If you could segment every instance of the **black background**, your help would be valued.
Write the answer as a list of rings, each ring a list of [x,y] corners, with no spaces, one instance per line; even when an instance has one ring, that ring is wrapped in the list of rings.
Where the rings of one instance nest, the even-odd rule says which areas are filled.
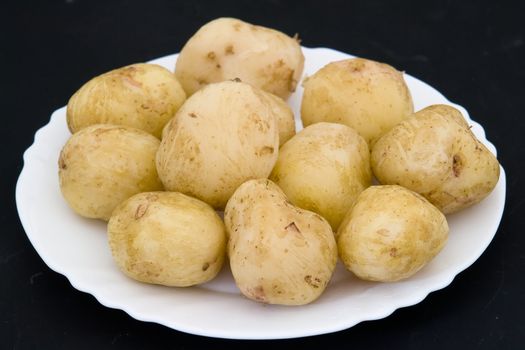
[[[484,254],[445,289],[432,293],[418,305],[398,310],[386,319],[362,323],[348,330],[328,335],[272,342],[265,345],[322,347],[335,340],[346,348],[466,349],[475,348],[519,349],[525,344],[525,239],[522,231],[524,192],[519,180],[524,161],[525,59],[525,2],[467,1],[236,1],[103,1],[70,0],[66,1],[46,1],[2,2],[0,8],[0,97],[2,125],[0,129],[1,150],[0,253],[0,349],[73,349],[115,348],[125,349],[166,347],[178,349],[209,346],[242,348],[256,344],[188,335],[159,325],[135,320],[122,311],[109,309],[99,304],[92,296],[75,290],[64,277],[50,270],[31,246],[19,222],[14,197],[15,183],[22,166],[22,153],[32,142],[35,131],[47,123],[52,112],[65,104],[72,93],[91,77],[117,67],[178,52],[186,40],[204,23],[219,16],[231,16],[278,29],[292,35],[298,31],[306,47],[327,47],[388,63],[432,85],[453,101],[465,107],[473,118],[484,126],[488,137],[497,147],[499,159],[507,173],[507,198],[504,216],[495,238]]]

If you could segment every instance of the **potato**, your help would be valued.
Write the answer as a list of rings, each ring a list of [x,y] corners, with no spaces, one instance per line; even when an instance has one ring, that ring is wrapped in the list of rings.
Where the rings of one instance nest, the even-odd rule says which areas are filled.
[[[285,101],[278,97],[272,94],[265,92],[262,95],[269,100],[268,102],[277,118],[277,122],[279,131],[279,145],[280,147],[295,135],[295,120],[294,115],[292,110]]]
[[[421,194],[446,214],[453,213],[479,202],[491,192],[498,182],[500,166],[496,158],[474,135],[460,112],[451,106],[443,105],[434,105],[421,110],[383,136],[375,145],[370,156],[374,174],[382,184],[398,184]]]
[[[181,192],[202,200],[218,209],[222,209],[237,187],[248,179],[268,177],[276,161],[279,144],[278,127],[274,109],[260,90],[241,82],[227,81],[208,85],[190,97],[178,112],[173,120],[169,123],[159,148],[156,161],[160,178],[167,190]]]
[[[316,212],[328,220],[335,231],[345,215],[361,192],[371,184],[371,175],[368,145],[356,131],[345,125],[332,123],[316,123],[305,128],[283,146],[280,150],[277,162],[270,177],[284,192],[293,204],[302,208]]]
[[[355,129],[371,146],[379,137],[413,113],[413,104],[410,92],[403,78],[403,74],[386,64],[359,58],[354,58],[330,63],[308,78],[303,82],[304,92],[301,108],[301,118],[305,126],[318,122],[333,122],[345,124]]]
[[[303,71],[304,59],[298,40],[273,29],[257,26],[232,18],[219,18],[208,23],[202,27],[190,38],[181,51],[176,64],[175,74],[189,96],[208,83],[218,82],[238,78],[247,83],[285,99],[294,91]]]
[[[371,186],[360,194],[353,208],[349,211],[339,229],[337,243],[340,256],[346,268],[362,279],[383,282],[396,281],[410,277],[423,267],[439,253],[446,243],[448,236],[448,225],[445,217],[440,211],[421,196],[400,186],[393,185],[389,186]]]
[[[103,125],[93,125],[73,134],[62,149],[59,159],[59,179],[61,192],[71,208],[80,215],[86,217],[108,220],[115,207],[123,201],[135,194],[140,192],[162,190],[162,185],[157,174],[155,163],[155,156],[160,143],[158,139],[143,131],[125,126]]]
[[[225,225],[229,236],[228,253],[233,277],[242,294],[248,298],[262,303],[289,305],[300,305],[309,303],[317,299],[322,293],[330,280],[337,261],[337,249],[333,233],[327,221],[315,213],[301,209],[292,205],[277,185],[266,179],[258,179],[245,182],[235,192],[228,202],[225,212]]]
[[[174,74],[163,67],[153,64],[135,64],[108,72],[92,79],[82,86],[70,99],[67,108],[67,121],[70,132],[74,133],[88,126],[101,123],[123,125],[134,127],[143,130],[160,138],[162,129],[167,122],[175,113],[186,99],[185,93]]]
[[[148,192],[138,194],[125,201],[116,208],[108,224],[108,239],[113,257],[118,266],[127,276],[142,282],[171,286],[184,287],[203,283],[215,277],[222,267],[226,250],[226,236],[223,222],[214,210],[208,205],[196,199],[174,192]]]

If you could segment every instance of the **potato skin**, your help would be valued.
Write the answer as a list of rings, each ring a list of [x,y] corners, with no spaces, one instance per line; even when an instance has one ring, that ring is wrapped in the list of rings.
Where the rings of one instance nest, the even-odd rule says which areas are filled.
[[[168,125],[158,151],[156,161],[160,178],[167,190],[181,192],[202,200],[217,209],[223,209],[235,189],[248,179],[268,177],[276,161],[279,144],[278,127],[273,110],[260,90],[241,82],[228,81],[208,85],[190,97]]]
[[[351,207],[359,194],[371,184],[371,173],[368,147],[366,142],[356,131],[345,125],[321,122],[308,126],[290,140],[280,149],[278,159],[270,177],[283,191],[293,204],[307,210],[313,211],[323,216],[331,225],[335,231],[347,212]]]
[[[255,301],[272,304],[291,305],[303,305],[316,300],[323,292],[331,277],[337,261],[337,249],[333,233],[327,221],[317,214],[299,208],[292,205],[277,185],[266,179],[249,180],[241,185],[230,199],[225,210],[225,225],[229,236],[228,249],[231,270],[237,285],[244,296]]]
[[[72,135],[61,151],[59,159],[59,178],[61,191],[69,206],[80,215],[85,217],[108,220],[115,207],[126,199],[139,192],[160,190],[163,188],[157,173],[155,163],[155,156],[160,143],[158,139],[143,131],[128,127],[103,124],[87,127]]]
[[[354,206],[348,213],[338,231],[338,246],[339,254],[346,268],[362,279],[374,281],[390,282],[408,278],[417,272],[438,254],[444,246],[448,237],[448,225],[445,217],[439,210],[418,194],[400,186],[371,186],[360,194]]]
[[[264,93],[262,94],[268,101],[268,103],[271,107],[275,116],[276,115],[279,132],[279,145],[280,147],[295,135],[296,131],[295,124],[295,118],[293,112],[291,108],[284,100],[277,96],[267,92],[261,91]]]
[[[328,122],[341,123],[353,128],[367,141],[370,147],[384,133],[413,113],[413,104],[411,95],[401,72],[386,64],[360,58],[354,58],[330,63],[308,78],[303,82],[304,92],[301,108],[301,118],[305,126],[319,122]]]
[[[207,282],[216,276],[222,267],[226,250],[226,236],[223,222],[214,210],[203,202],[177,192],[148,192],[135,195],[118,206],[113,213],[108,224],[108,238],[113,258],[123,273],[138,281],[169,286],[184,287]]]
[[[300,79],[303,71],[304,59],[298,40],[275,30],[250,24],[233,18],[219,18],[208,23],[202,27],[190,38],[181,51],[176,64],[175,74],[189,96],[206,84],[238,78],[247,83],[285,99],[294,91],[297,83]]]
[[[74,133],[90,125],[102,123],[131,126],[145,131],[159,138],[164,126],[180,107],[186,99],[186,94],[172,72],[158,65],[152,64],[134,64],[122,68],[116,69],[96,77],[87,82],[70,98],[67,108],[67,121],[70,132]]]
[[[375,145],[370,156],[374,174],[382,184],[398,184],[421,194],[446,214],[454,213],[479,202],[491,192],[498,182],[500,169],[498,160],[474,135],[460,112],[451,106],[443,105],[433,105],[419,111],[384,135]]]

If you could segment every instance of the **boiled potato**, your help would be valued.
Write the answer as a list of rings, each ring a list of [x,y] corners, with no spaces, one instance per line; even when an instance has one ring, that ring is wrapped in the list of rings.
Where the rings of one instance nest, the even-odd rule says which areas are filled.
[[[92,79],[82,86],[70,99],[67,108],[67,121],[70,131],[74,133],[90,125],[102,123],[131,126],[148,132],[159,138],[163,127],[179,108],[185,100],[186,96],[184,91],[173,73],[162,67],[154,64],[135,64],[108,72]]]
[[[316,212],[328,220],[335,231],[345,215],[361,192],[371,184],[371,175],[368,146],[365,140],[355,131],[346,125],[324,122],[310,125],[297,134],[280,149],[278,159],[270,177],[284,192],[293,204],[302,208]]]
[[[113,257],[118,266],[127,276],[142,282],[171,286],[184,287],[203,283],[215,277],[222,267],[226,250],[226,236],[223,222],[214,210],[208,205],[196,199],[174,192],[148,192],[135,195],[118,206],[113,213],[108,224],[108,239]]]
[[[190,38],[181,51],[176,64],[175,74],[189,96],[205,85],[209,83],[238,78],[247,83],[274,94],[285,99],[294,91],[303,71],[304,59],[298,40],[275,30],[250,24],[233,18],[219,18],[208,23],[202,27]]]
[[[371,160],[374,174],[382,184],[398,184],[421,194],[446,214],[453,213],[479,202],[491,192],[498,182],[500,166],[496,158],[474,135],[460,112],[451,106],[443,105],[434,105],[421,110],[386,134],[377,142],[372,151]]]
[[[305,126],[318,122],[333,122],[345,124],[353,128],[371,145],[383,134],[410,115],[413,111],[413,104],[410,92],[403,78],[403,73],[386,64],[359,58],[354,58],[330,63],[308,78],[303,82],[304,92],[301,108],[301,118]]]
[[[268,177],[276,161],[279,144],[278,126],[274,110],[260,90],[242,82],[226,81],[208,85],[190,97],[169,124],[157,154],[157,168],[161,179],[166,189],[184,193],[202,200],[218,209],[222,209],[237,187],[248,179]]]
[[[268,103],[272,108],[274,113],[277,117],[277,121],[279,132],[279,145],[281,146],[285,143],[291,138],[295,135],[295,120],[293,112],[286,102],[277,96],[263,91],[264,93],[262,94],[265,98],[269,100]]]
[[[292,205],[277,185],[266,179],[249,180],[240,186],[228,202],[225,212],[225,224],[229,238],[228,251],[232,273],[236,283],[243,295],[255,301],[272,304],[299,305],[310,303],[320,296],[330,280],[337,261],[337,249],[333,233],[327,221],[317,214],[299,208]]]
[[[61,151],[59,159],[59,181],[62,194],[72,209],[80,215],[86,217],[108,220],[115,207],[126,199],[139,192],[160,190],[163,188],[156,171],[155,158],[160,142],[157,138],[141,130],[123,126],[108,125],[104,124],[87,127],[72,135]]]
[[[440,211],[421,196],[400,186],[371,186],[359,195],[355,205],[346,216],[338,231],[338,246],[339,254],[346,268],[362,279],[383,282],[396,281],[410,277],[423,267],[439,253],[447,241],[449,228],[445,217]]]

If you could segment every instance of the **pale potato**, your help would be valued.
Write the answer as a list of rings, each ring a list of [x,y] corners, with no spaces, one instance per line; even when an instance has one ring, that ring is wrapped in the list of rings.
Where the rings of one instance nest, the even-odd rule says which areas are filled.
[[[232,273],[236,283],[243,295],[255,301],[272,304],[293,305],[303,305],[316,300],[322,293],[330,280],[337,261],[337,248],[333,233],[327,221],[317,214],[294,206],[288,200],[280,188],[268,179],[249,180],[240,186],[228,202],[225,212],[225,224],[229,238],[228,251]]]
[[[67,121],[70,131],[74,133],[90,125],[102,123],[131,126],[145,131],[160,138],[162,129],[169,119],[175,114],[186,98],[186,94],[172,72],[158,65],[152,64],[134,64],[105,73],[92,79],[82,86],[70,99],[67,108]]]
[[[271,106],[262,91],[242,82],[227,81],[208,85],[190,97],[177,113],[175,118],[168,124],[157,155],[157,167],[160,178],[167,190],[181,192],[202,200],[218,209],[222,209],[237,187],[248,179],[268,177],[277,159],[279,139],[277,118],[274,113],[275,108]]]
[[[281,147],[278,159],[270,177],[284,192],[293,204],[302,208],[316,212],[328,220],[335,231],[345,215],[361,192],[371,184],[371,173],[368,147],[366,141],[354,130],[346,125],[322,122],[308,126]]]
[[[403,73],[386,64],[360,58],[354,58],[330,63],[303,81],[304,93],[301,106],[301,118],[305,126],[322,121],[329,122],[342,123],[355,129],[371,146],[377,139],[394,126],[409,116],[413,111],[413,104],[410,92],[403,78]]]
[[[226,247],[226,236],[223,222],[214,210],[208,205],[198,200],[176,192],[148,192],[135,195],[118,206],[113,213],[108,224],[108,238],[112,255],[120,270],[133,279],[143,282],[169,286],[184,287],[204,283],[215,277],[221,269],[225,257]]]
[[[190,95],[207,84],[238,78],[245,82],[285,99],[294,91],[303,71],[304,59],[298,40],[275,30],[250,24],[234,18],[219,18],[204,25],[190,38],[181,51],[176,64],[175,73],[187,94]]]
[[[268,103],[272,107],[274,114],[277,118],[277,122],[279,131],[279,145],[281,146],[294,136],[296,132],[295,125],[295,118],[292,110],[288,104],[284,100],[277,96],[263,91],[265,98],[269,99]]]
[[[162,184],[157,174],[155,162],[155,157],[160,143],[158,139],[144,131],[124,126],[102,124],[88,127],[72,135],[61,151],[59,159],[59,178],[61,191],[69,206],[80,215],[86,217],[107,220],[116,206],[136,193],[148,191],[162,190]]]
[[[372,149],[371,160],[374,174],[382,184],[398,184],[421,194],[446,214],[454,213],[479,202],[491,192],[498,182],[500,167],[497,159],[474,135],[460,112],[451,106],[443,105],[433,105],[418,112],[383,136]]]
[[[346,268],[362,279],[385,282],[396,281],[410,277],[422,268],[438,254],[444,246],[448,237],[448,226],[446,218],[439,210],[418,194],[400,186],[371,186],[360,194],[354,206],[348,213],[338,231],[338,246],[339,254]]]

